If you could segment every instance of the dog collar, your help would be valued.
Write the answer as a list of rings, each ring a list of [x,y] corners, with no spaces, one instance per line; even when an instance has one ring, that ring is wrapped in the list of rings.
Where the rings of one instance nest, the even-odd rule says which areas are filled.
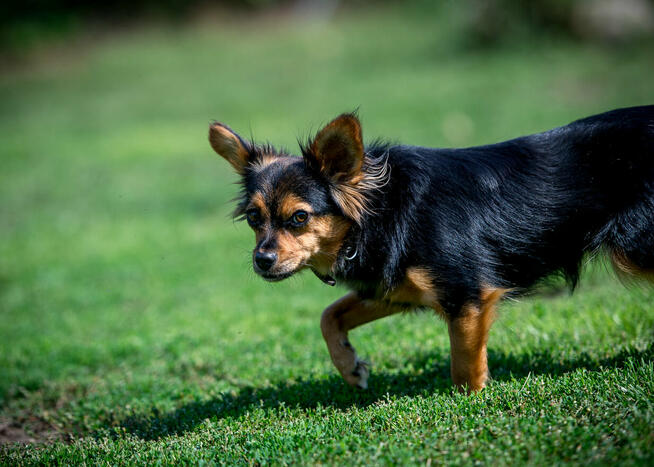
[[[352,246],[348,245],[345,249],[344,254],[344,259],[348,261],[352,261],[357,255],[358,253],[358,249]]]
[[[312,270],[314,273],[321,281],[330,286],[335,286],[336,282],[334,278],[329,275],[325,275],[321,274],[315,270],[313,268]]]
[[[358,249],[350,245],[348,245],[343,252],[343,258],[347,261],[351,261],[355,259],[358,254]],[[315,275],[323,282],[328,285],[332,286],[336,286],[336,281],[332,276],[328,275],[324,275],[320,273],[313,269],[312,270]]]

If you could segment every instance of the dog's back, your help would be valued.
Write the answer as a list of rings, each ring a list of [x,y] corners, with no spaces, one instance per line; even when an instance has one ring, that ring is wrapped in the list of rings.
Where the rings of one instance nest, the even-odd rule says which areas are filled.
[[[619,269],[625,272],[647,274],[654,269],[654,106],[618,110],[580,120],[553,130],[492,145],[460,149],[439,149],[405,146],[386,147],[393,176],[379,204],[377,220],[382,237],[388,237],[388,226],[401,225],[409,244],[404,251],[430,260],[432,269],[448,274],[447,289],[470,282],[471,291],[481,282],[517,289],[526,289],[539,279],[555,272],[562,272],[572,285],[576,284],[583,255],[606,247]],[[411,208],[410,216],[420,222],[403,222],[407,210],[399,214],[389,200],[400,199]],[[415,202],[407,202],[413,195]]]
[[[528,138],[543,146],[535,153],[537,157],[550,162],[560,188],[569,194],[559,197],[565,205],[559,210],[565,213],[561,230],[562,242],[573,240],[584,253],[605,247],[620,270],[631,273],[649,273],[654,270],[654,105],[616,110],[577,121],[564,127]]]

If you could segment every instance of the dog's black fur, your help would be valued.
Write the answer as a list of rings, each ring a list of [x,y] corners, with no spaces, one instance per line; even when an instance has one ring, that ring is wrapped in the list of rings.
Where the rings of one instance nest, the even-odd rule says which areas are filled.
[[[437,149],[411,146],[375,145],[366,149],[373,159],[387,158],[391,176],[383,187],[371,192],[371,211],[353,231],[349,240],[360,253],[352,262],[340,257],[333,275],[367,295],[377,293],[380,284],[390,289],[399,284],[408,265],[424,265],[432,272],[442,295],[441,303],[447,313],[457,313],[465,302],[477,299],[480,283],[523,291],[545,276],[561,271],[573,286],[577,283],[582,258],[601,249],[618,250],[641,270],[654,270],[654,105],[616,110],[579,120],[560,128],[491,145],[459,149]]]

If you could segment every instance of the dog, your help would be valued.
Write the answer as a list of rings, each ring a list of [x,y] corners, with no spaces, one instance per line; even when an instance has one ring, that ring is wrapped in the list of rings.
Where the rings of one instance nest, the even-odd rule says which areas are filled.
[[[431,308],[447,322],[451,351],[451,375],[454,385],[470,392],[481,390],[488,382],[487,339],[498,302],[504,297],[523,294],[547,277],[560,272],[574,290],[584,256],[606,252],[619,273],[654,280],[654,105],[620,109],[578,120],[559,128],[490,145],[458,149],[431,148],[375,142],[364,147],[360,122],[356,113],[342,113],[301,146],[301,157],[245,140],[223,123],[213,122],[209,129],[209,144],[240,174],[241,190],[234,216],[246,220],[254,231],[256,244],[252,256],[254,271],[268,282],[280,281],[308,268],[327,285],[343,284],[350,292],[324,310],[320,325],[332,362],[348,384],[366,389],[369,372],[368,364],[360,359],[348,339],[348,330],[407,309]]]

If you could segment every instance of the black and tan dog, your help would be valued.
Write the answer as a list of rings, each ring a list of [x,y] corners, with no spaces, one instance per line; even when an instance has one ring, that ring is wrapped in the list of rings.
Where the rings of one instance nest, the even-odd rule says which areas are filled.
[[[367,386],[368,369],[348,340],[348,331],[363,324],[411,308],[432,308],[447,321],[451,345],[451,371],[453,383],[475,391],[484,387],[488,377],[486,343],[498,301],[507,294],[520,294],[548,275],[561,272],[574,288],[583,256],[605,249],[620,272],[654,278],[654,106],[617,110],[580,120],[553,130],[492,145],[460,149],[440,149],[375,143],[364,147],[359,119],[353,114],[342,114],[327,125],[302,148],[301,158],[244,140],[222,123],[211,124],[209,137],[212,148],[229,162],[242,177],[242,190],[235,216],[245,218],[256,234],[253,262],[255,271],[267,281],[279,281],[305,269],[311,269],[324,283],[345,285],[351,292],[324,310],[320,326],[333,362],[348,383],[361,387]]]

